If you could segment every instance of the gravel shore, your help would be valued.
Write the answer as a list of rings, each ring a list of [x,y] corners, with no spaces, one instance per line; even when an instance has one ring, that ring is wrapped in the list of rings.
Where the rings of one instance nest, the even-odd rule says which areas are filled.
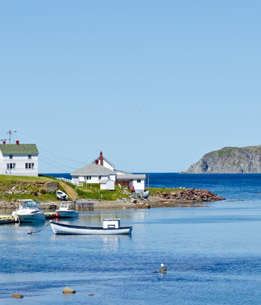
[[[124,199],[113,201],[106,201],[90,199],[87,205],[81,205],[81,200],[77,201],[77,204],[73,207],[77,210],[106,210],[137,209],[159,208],[168,207],[195,207],[206,206],[206,203],[217,201],[224,200],[224,198],[218,196],[210,191],[206,190],[191,188],[193,189],[182,189],[178,192],[157,192],[157,194],[146,199],[137,198],[137,199],[132,198],[130,199]],[[61,201],[54,201],[52,202],[41,202],[41,208],[44,210],[54,210],[60,207]],[[18,201],[12,202],[0,201],[0,209],[15,210],[19,205]]]
[[[192,200],[181,201],[179,200],[164,200],[152,197],[147,200],[141,200],[134,202],[129,200],[115,201],[106,201],[92,200],[93,204],[93,208],[88,209],[91,210],[111,210],[134,209],[146,209],[152,208],[175,207],[197,207],[206,206],[206,202],[202,203],[203,202],[196,202]],[[41,202],[41,210],[54,210],[60,206],[61,202],[59,201],[55,201],[51,202]],[[0,210],[15,210],[18,206],[18,202],[6,202],[2,201],[0,204]]]

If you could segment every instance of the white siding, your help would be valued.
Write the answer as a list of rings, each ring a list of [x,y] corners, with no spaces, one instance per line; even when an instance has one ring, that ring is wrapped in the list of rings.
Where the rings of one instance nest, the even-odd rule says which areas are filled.
[[[0,174],[5,175],[29,176],[38,176],[38,155],[31,155],[31,159],[29,159],[28,155],[13,155],[12,159],[10,159],[9,155],[4,155],[4,157],[1,153],[2,157],[3,158],[0,158],[1,167],[0,168]],[[26,163],[34,164],[34,168],[26,168]],[[8,164],[11,164],[9,163],[15,164],[15,168],[10,169],[10,167],[8,170]]]
[[[73,183],[79,183],[95,184],[99,184],[101,180],[105,179],[109,179],[113,181],[117,180],[116,179],[116,175],[103,175],[99,176],[73,176],[72,179]],[[86,179],[89,177],[90,177],[90,179]]]
[[[107,161],[103,159],[103,165],[104,167],[109,169],[113,171],[114,170],[113,166],[110,165]],[[102,165],[100,164],[100,160],[99,158],[99,163],[97,164]]]
[[[141,180],[131,180],[130,183],[130,188],[134,187],[135,192],[143,192],[145,189],[145,180],[143,179]]]
[[[1,150],[0,153],[0,173],[2,176],[3,172],[3,168],[4,170],[3,165],[3,156]]]
[[[115,182],[111,180],[107,180],[106,183],[100,183],[100,189],[103,190],[115,190]]]
[[[116,181],[116,175],[109,175],[109,179],[115,181]]]

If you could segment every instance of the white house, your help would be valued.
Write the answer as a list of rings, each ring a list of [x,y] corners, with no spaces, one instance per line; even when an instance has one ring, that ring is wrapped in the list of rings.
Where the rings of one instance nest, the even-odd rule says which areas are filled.
[[[72,182],[77,184],[78,183],[99,183],[104,179],[109,179],[115,181],[116,181],[116,179],[117,173],[105,167],[98,164],[97,165],[92,163],[82,168],[75,171],[75,172],[71,173],[72,177]]]
[[[81,183],[99,183],[101,189],[107,189],[112,188],[112,185],[116,184],[131,189],[136,192],[143,192],[145,189],[145,184],[146,174],[131,174],[126,172],[115,170],[115,166],[108,160],[104,158],[102,152],[100,152],[100,156],[96,159],[90,164],[82,168],[75,171],[75,172],[71,173],[72,177],[72,182],[76,184]]]
[[[0,175],[6,175],[29,176],[38,176],[38,157],[39,153],[37,148],[35,144],[20,144],[19,141],[16,141],[16,144],[6,144],[4,140],[3,144],[0,144]]]

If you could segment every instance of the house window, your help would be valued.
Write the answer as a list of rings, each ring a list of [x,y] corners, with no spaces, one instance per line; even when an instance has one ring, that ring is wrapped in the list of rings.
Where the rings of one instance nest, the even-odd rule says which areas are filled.
[[[13,155],[9,155],[9,159],[13,159]]]
[[[7,169],[15,169],[15,165],[17,164],[13,163],[7,163]]]
[[[30,155],[28,155],[28,159],[31,159],[33,157]]]
[[[87,180],[91,180],[91,176],[87,176],[86,179]]]
[[[34,163],[25,163],[25,168],[28,169],[34,169]]]
[[[101,176],[99,176],[98,179],[101,180]]]
[[[137,180],[137,183],[141,183],[141,180]]]

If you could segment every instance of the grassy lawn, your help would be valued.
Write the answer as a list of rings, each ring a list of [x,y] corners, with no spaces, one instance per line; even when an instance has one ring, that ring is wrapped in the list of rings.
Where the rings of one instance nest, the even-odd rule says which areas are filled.
[[[120,199],[129,198],[130,191],[125,189],[121,189],[117,186],[115,186],[115,191],[101,190],[100,191],[99,184],[85,184],[81,187],[76,187],[76,192],[78,193],[78,197],[83,199],[84,198],[106,200],[110,201]]]

